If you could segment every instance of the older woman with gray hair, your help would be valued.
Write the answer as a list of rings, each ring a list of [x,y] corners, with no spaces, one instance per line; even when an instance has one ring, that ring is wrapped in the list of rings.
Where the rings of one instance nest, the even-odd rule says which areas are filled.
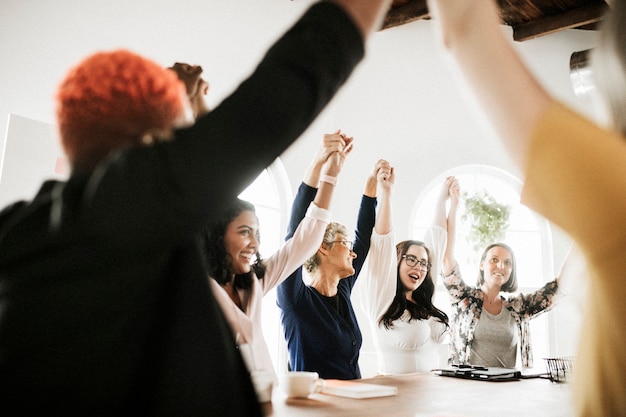
[[[362,336],[351,301],[351,293],[370,247],[370,240],[375,220],[377,182],[390,175],[390,165],[385,161],[379,159],[367,180],[359,211],[354,242],[350,240],[346,227],[334,221],[328,224],[322,243],[314,255],[304,265],[311,278],[310,284],[304,284],[302,266],[279,286],[277,294],[278,304],[282,311],[282,322],[289,351],[290,369],[294,371],[316,371],[323,379],[361,379],[358,362]],[[318,190],[302,185],[299,190],[297,199],[307,206]],[[291,236],[297,225],[292,216],[287,237]]]

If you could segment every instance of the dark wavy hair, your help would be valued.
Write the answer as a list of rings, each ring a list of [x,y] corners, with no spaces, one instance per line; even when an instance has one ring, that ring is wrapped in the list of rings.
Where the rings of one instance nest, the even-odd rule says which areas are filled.
[[[511,247],[503,243],[499,242],[488,245],[484,250],[480,259],[480,262],[484,262],[486,258],[487,253],[491,248],[496,247],[500,247],[506,250],[510,253],[512,260],[512,268],[510,277],[508,281],[501,287],[501,291],[506,292],[515,292],[518,288],[518,282],[516,270],[516,259],[513,251]],[[479,268],[477,279],[477,286],[480,287],[485,282],[484,277],[484,271]]]
[[[400,278],[400,263],[410,247],[415,245],[423,247],[426,251],[429,259],[431,259],[431,252],[423,242],[414,240],[401,241],[396,246],[397,259],[396,292],[394,298],[389,308],[382,316],[379,321],[379,325],[383,325],[388,329],[393,327],[393,322],[401,317],[406,309],[410,313],[411,319],[425,320],[432,316],[436,318],[447,326],[449,321],[447,314],[433,305],[432,300],[435,288],[431,275],[431,270],[429,269],[424,280],[420,286],[412,292],[412,297],[415,303],[411,302],[406,299],[404,288]]]
[[[203,251],[205,266],[208,275],[216,280],[221,286],[230,281],[232,273],[232,258],[226,251],[224,243],[224,238],[227,227],[235,218],[245,211],[249,211],[256,213],[254,205],[248,201],[237,199],[223,212],[222,217],[209,225],[201,235],[201,244]],[[265,265],[259,252],[257,252],[255,261],[252,266],[251,271],[247,273],[235,275],[234,283],[234,287],[238,288],[247,289],[251,287],[254,274],[260,279],[265,275]]]

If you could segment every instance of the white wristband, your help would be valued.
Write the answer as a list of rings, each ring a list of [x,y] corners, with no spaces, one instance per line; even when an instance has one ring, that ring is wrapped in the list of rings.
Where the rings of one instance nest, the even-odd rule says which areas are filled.
[[[320,182],[325,182],[335,186],[337,181],[337,177],[328,175],[322,175],[320,179]]]

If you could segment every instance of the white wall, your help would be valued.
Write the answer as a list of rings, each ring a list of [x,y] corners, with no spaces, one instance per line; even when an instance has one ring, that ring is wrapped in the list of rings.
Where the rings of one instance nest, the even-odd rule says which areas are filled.
[[[209,102],[215,106],[252,70],[268,46],[311,4],[313,0],[189,0],[175,3],[166,0],[108,1],[62,0],[42,2],[38,0],[3,0],[0,4],[0,56],[4,57],[0,71],[0,126],[5,126],[10,113],[54,124],[54,95],[56,87],[69,68],[87,55],[97,50],[123,47],[139,52],[166,66],[177,60],[201,64],[211,85]],[[443,58],[429,21],[418,21],[375,34],[368,45],[367,55],[345,87],[312,127],[282,157],[295,189],[304,171],[309,152],[317,146],[322,134],[340,128],[356,138],[356,148],[347,165],[340,182],[341,204],[334,205],[337,218],[347,223],[352,220],[365,176],[378,158],[386,158],[397,168],[396,204],[398,238],[408,229],[408,219],[413,201],[423,186],[440,172],[460,164],[483,163],[501,167],[519,176],[490,130],[481,123],[481,115],[473,109]],[[569,30],[516,45],[534,72],[557,97],[588,113],[588,103],[574,96],[569,77],[569,57],[572,52],[593,47],[596,36],[594,32]]]
[[[143,54],[164,65],[179,61],[201,64],[211,85],[210,104],[216,105],[252,70],[267,48],[313,1],[309,0],[184,0],[180,2],[161,0],[111,0],[104,2],[80,0],[1,0],[0,5],[0,56],[4,57],[0,71],[0,126],[4,126],[10,113],[54,124],[54,91],[69,67],[96,50],[124,47]],[[294,191],[303,175],[311,150],[317,146],[322,134],[340,128],[356,138],[356,147],[341,176],[333,210],[338,221],[352,225],[366,175],[378,158],[386,158],[398,169],[394,201],[397,239],[407,238],[412,204],[422,188],[441,172],[457,165],[481,163],[488,164],[519,174],[462,89],[442,56],[430,21],[418,21],[396,28],[376,33],[367,47],[367,56],[344,88],[316,122],[282,157]],[[553,94],[581,111],[591,114],[590,103],[574,97],[569,77],[569,58],[572,52],[594,47],[595,32],[569,30],[515,45],[530,67]],[[555,269],[560,265],[569,241],[559,230],[555,230]]]

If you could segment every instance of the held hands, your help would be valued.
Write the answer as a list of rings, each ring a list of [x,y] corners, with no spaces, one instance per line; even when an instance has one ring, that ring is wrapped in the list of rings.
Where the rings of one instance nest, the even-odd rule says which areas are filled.
[[[204,96],[208,95],[209,85],[201,76],[203,71],[201,66],[177,62],[169,69],[175,72],[178,77],[185,85],[187,95],[191,105],[195,118],[196,118],[210,111],[204,100]]]
[[[205,80],[201,78],[198,83],[197,90],[196,94],[192,97],[190,97],[190,101],[196,118],[200,116],[209,112],[210,110],[206,104],[204,97],[208,94],[209,88],[209,84]]]
[[[368,180],[371,180],[378,181],[378,175],[380,170],[385,166],[390,167],[389,163],[385,160],[383,159],[379,159],[374,166],[372,170],[369,175]]]
[[[317,151],[316,160],[319,163],[324,164],[325,167],[324,174],[335,177],[341,170],[347,156],[353,149],[353,137],[349,137],[337,130],[337,132],[330,134],[325,134],[323,140],[322,147]]]
[[[460,188],[458,184],[458,180],[453,176],[448,176],[442,184],[438,198],[440,202],[444,202],[448,200],[448,198],[452,198],[451,188],[456,182],[456,188],[460,193]],[[457,200],[458,203],[458,197]]]
[[[378,184],[382,191],[391,192],[392,189],[395,182],[395,171],[393,167],[385,160],[380,160],[378,166],[380,163],[380,167],[377,173],[377,180]]]
[[[448,184],[448,195],[450,199],[452,207],[458,207],[459,202],[460,198],[460,186],[458,180],[454,177],[448,177],[446,180],[446,184]]]
[[[365,195],[371,197],[376,197],[377,193],[377,186],[379,177],[379,173],[384,167],[386,174],[381,174],[381,182],[383,175],[386,179],[383,181],[393,181],[394,179],[392,172],[392,168],[386,160],[381,159],[376,162],[374,167],[368,176],[365,187],[364,192]]]
[[[450,199],[453,206],[458,206],[460,198],[460,186],[458,180],[453,176],[449,176],[444,181],[440,190],[439,199],[440,202],[444,202],[448,199]]]

